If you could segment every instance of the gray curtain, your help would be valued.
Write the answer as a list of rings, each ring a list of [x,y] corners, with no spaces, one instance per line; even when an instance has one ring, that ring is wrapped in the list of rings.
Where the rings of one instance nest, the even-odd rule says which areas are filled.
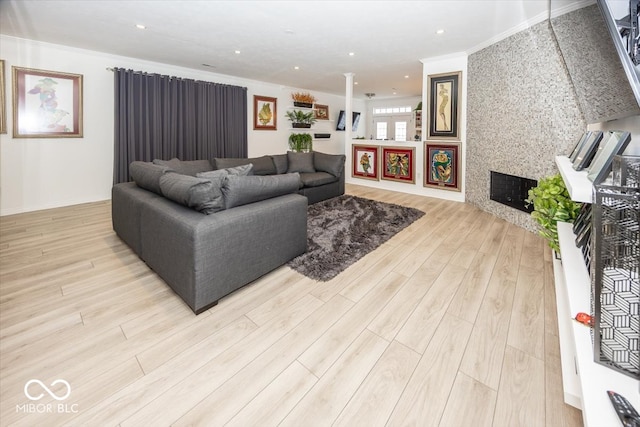
[[[115,130],[114,183],[130,181],[128,167],[132,161],[151,161],[156,158],[167,160],[176,157],[182,160],[212,159],[216,157],[247,158],[247,88],[140,72],[115,68],[114,73],[114,86]]]

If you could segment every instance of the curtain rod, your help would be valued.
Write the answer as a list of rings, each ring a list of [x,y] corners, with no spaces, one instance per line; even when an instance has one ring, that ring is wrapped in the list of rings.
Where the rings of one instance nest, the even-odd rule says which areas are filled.
[[[221,85],[226,86],[232,86],[239,87],[243,89],[247,90],[247,86],[237,86],[230,84],[218,83],[201,80],[191,79],[174,76],[164,75],[160,75],[163,77],[168,77],[173,79],[188,80],[192,80],[198,82]],[[144,75],[153,74],[157,74],[155,73],[149,73],[141,71],[134,71],[135,74],[140,74]],[[117,70],[114,68],[106,67],[106,70],[112,72]]]

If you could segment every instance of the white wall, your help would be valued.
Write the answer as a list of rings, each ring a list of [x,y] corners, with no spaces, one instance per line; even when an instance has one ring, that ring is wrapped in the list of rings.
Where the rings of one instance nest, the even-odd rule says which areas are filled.
[[[413,111],[422,100],[421,96],[412,97],[395,98],[379,99],[373,98],[370,100],[366,101],[366,110],[368,115],[364,128],[361,132],[365,138],[375,139],[376,130],[374,124],[374,118],[372,113],[374,108],[399,107],[410,106]],[[413,139],[414,133],[413,112],[407,115],[411,117],[411,121],[408,125],[407,136],[408,139]]]
[[[113,76],[107,67],[118,67],[248,87],[248,157],[287,152],[290,123],[284,115],[287,107],[292,106],[290,95],[292,91],[305,90],[212,73],[90,51],[14,38],[0,35],[0,52],[5,61],[7,122],[8,133],[0,135],[0,215],[4,215],[109,199],[112,184],[114,108],[113,103]],[[83,74],[83,138],[49,138],[13,139],[12,134],[12,95],[11,66]],[[314,92],[318,103],[328,105],[332,121],[318,123],[311,131],[332,133],[331,139],[313,143],[315,150],[330,153],[344,153],[344,132],[335,132],[335,120],[340,109],[344,109],[344,97]],[[253,94],[278,98],[278,131],[253,131]],[[364,101],[354,100],[354,107],[364,109]]]

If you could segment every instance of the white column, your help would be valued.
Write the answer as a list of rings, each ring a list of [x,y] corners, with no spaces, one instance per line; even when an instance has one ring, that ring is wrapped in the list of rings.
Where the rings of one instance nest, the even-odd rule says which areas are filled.
[[[353,83],[354,73],[345,73],[346,80],[345,95],[345,143],[344,148],[345,152],[350,150],[350,144],[352,137],[352,128],[353,124],[352,109]]]

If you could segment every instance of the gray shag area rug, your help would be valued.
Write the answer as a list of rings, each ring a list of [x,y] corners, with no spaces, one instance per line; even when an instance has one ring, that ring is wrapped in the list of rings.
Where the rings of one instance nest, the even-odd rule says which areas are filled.
[[[422,211],[412,208],[380,202],[349,195],[343,195],[308,206],[308,227],[307,252],[286,263],[294,270],[310,278],[320,281],[329,281],[364,256],[424,215]]]

